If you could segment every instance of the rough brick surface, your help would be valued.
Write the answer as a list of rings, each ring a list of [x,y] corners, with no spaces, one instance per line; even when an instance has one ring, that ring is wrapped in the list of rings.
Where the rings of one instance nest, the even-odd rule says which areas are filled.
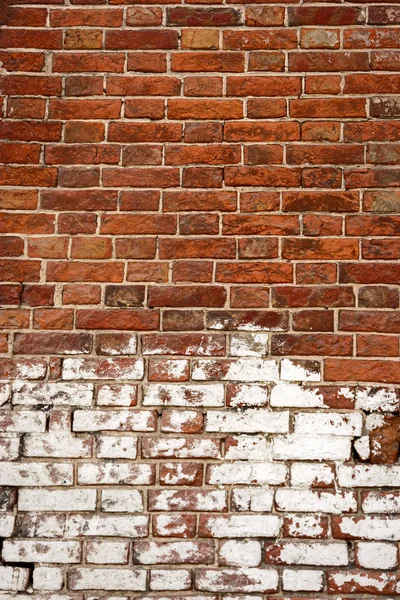
[[[400,353],[400,8],[397,1],[359,0],[0,0],[0,600],[153,600],[345,600],[400,596]]]

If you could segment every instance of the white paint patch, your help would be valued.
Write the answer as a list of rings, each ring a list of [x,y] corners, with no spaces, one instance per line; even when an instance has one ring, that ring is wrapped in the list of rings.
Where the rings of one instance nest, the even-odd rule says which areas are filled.
[[[379,411],[386,412],[394,412],[400,410],[400,397],[397,393],[395,388],[382,388],[367,387],[363,388],[357,389],[356,396],[356,408],[361,409],[367,412]]]
[[[251,409],[240,411],[211,411],[207,413],[206,432],[226,432],[249,433],[265,432],[266,433],[283,433],[289,430],[289,411],[276,412],[272,412],[266,409]]]
[[[220,384],[199,385],[165,384],[150,384],[144,391],[143,405],[148,406],[152,405],[157,406],[161,405],[168,406],[186,406],[190,407],[197,406],[216,407],[224,405],[224,387]]]
[[[263,334],[259,333],[257,334],[234,334],[231,336],[230,347],[230,355],[239,357],[250,356],[260,356],[258,357],[266,356],[268,352],[268,334]]]
[[[296,363],[296,362],[289,359],[283,359],[281,362],[281,379],[288,381],[303,381],[320,382],[320,373],[306,368],[300,364]]]
[[[325,408],[324,400],[322,395],[318,393],[318,389],[303,388],[301,385],[283,382],[280,382],[272,388],[270,405],[274,407],[299,407],[309,408],[316,407]]]

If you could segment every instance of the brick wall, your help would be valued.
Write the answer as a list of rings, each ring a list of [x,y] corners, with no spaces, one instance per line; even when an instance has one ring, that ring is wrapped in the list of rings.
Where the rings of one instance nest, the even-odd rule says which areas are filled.
[[[0,538],[0,599],[65,600],[128,600],[133,597],[175,600],[351,599],[400,596],[399,548],[400,534],[400,408],[399,313],[400,247],[400,5],[362,2],[228,1],[98,0],[2,0],[0,11],[0,94],[3,120],[0,124],[0,304]]]

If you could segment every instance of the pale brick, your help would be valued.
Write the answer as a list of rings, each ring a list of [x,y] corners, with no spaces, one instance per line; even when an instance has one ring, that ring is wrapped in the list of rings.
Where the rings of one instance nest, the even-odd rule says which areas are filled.
[[[260,565],[262,557],[261,546],[261,542],[254,540],[229,540],[221,543],[219,549],[219,564],[225,566],[250,567],[256,567]]]
[[[209,516],[205,515],[201,517],[199,530],[202,536],[219,538],[240,537],[275,537],[279,535],[281,524],[280,518],[274,515],[239,515],[217,516]]]
[[[68,434],[54,433],[51,432],[43,434],[32,434],[25,436],[23,448],[24,455],[30,457],[48,457],[61,458],[65,457],[78,458],[88,458],[92,456],[92,449],[93,443],[91,438],[81,438]]]
[[[148,485],[154,483],[155,479],[155,466],[150,464],[133,464],[130,462],[123,463],[107,462],[100,463],[86,463],[78,465],[78,483],[81,485],[91,485],[95,484],[106,485],[114,485],[118,484],[131,485]]]
[[[0,464],[0,485],[19,486],[27,486],[31,487],[40,486],[55,486],[72,485],[73,481],[73,467],[71,464],[38,462],[38,463],[31,462],[27,463],[9,463],[5,462]]]
[[[86,545],[86,559],[88,563],[103,564],[127,564],[129,555],[129,542],[107,541],[101,540],[103,541],[89,541]]]
[[[15,520],[15,516],[13,515],[4,514],[0,514],[0,537],[3,538],[7,538],[12,536],[14,529]]]
[[[4,405],[10,399],[11,389],[11,385],[7,383],[0,383],[0,406]]]
[[[121,406],[128,407],[136,404],[137,390],[137,386],[128,384],[107,384],[99,386],[97,396],[97,406]]]
[[[295,415],[294,424],[294,429],[295,433],[304,434],[312,434],[316,432],[320,435],[355,436],[360,436],[362,432],[363,419],[361,413],[338,413],[329,412],[325,413],[300,413]]]
[[[24,591],[28,587],[30,572],[30,570],[26,568],[7,566],[0,566],[0,590],[3,591],[13,591],[11,592]]]
[[[135,542],[134,547],[134,560],[135,564],[155,565],[160,564],[208,564],[214,562],[214,547],[212,543],[207,541],[184,541],[164,542],[145,541],[141,542]]]
[[[18,459],[20,452],[20,436],[11,436],[9,433],[8,436],[0,436],[0,461],[12,461]]]
[[[218,592],[222,593],[227,592],[261,592],[266,593],[276,591],[278,587],[278,574],[275,570],[269,569],[247,568],[239,569],[199,569],[196,573],[196,588],[202,591]]]
[[[343,512],[355,512],[357,509],[357,502],[354,493],[350,492],[316,492],[305,490],[300,490],[278,489],[276,492],[276,504],[279,511],[290,512],[319,512],[331,514],[340,514]]]
[[[148,517],[140,515],[131,516],[109,515],[74,515],[67,518],[65,533],[66,537],[74,538],[78,536],[131,537],[145,537],[148,533]]]
[[[146,458],[208,458],[216,459],[220,458],[220,439],[205,438],[166,437],[164,438],[147,438],[142,440],[142,455]]]
[[[137,455],[137,438],[117,436],[107,436],[99,436],[97,443],[97,458],[125,458],[134,460]]]
[[[225,460],[250,460],[259,461],[271,460],[272,456],[269,441],[264,436],[250,435],[241,435],[237,436],[231,436],[225,440]]]
[[[156,511],[224,511],[227,507],[227,503],[226,492],[222,490],[199,491],[195,490],[184,490],[180,491],[168,490],[151,490],[149,493],[148,505],[149,503],[149,510]]]
[[[111,590],[144,591],[146,588],[146,571],[142,570],[125,569],[75,568],[69,571],[68,576],[68,581],[69,589],[74,590]]]
[[[239,357],[250,356],[262,357],[268,355],[268,334],[257,333],[253,334],[232,334],[230,341],[230,355]]]
[[[321,591],[323,587],[323,571],[315,570],[300,570],[284,569],[282,575],[282,583],[284,591]]]
[[[349,460],[351,451],[351,438],[328,435],[311,435],[291,434],[286,436],[278,436],[273,439],[272,451],[274,459],[283,460]]]
[[[258,385],[236,384],[238,385],[232,384],[228,386],[228,392],[227,403],[230,407],[255,406],[262,406],[267,405],[269,396],[269,391],[267,387]]]
[[[41,542],[39,545],[36,541],[26,540],[6,540],[3,545],[3,550],[2,555],[4,560],[8,562],[29,562],[52,563],[60,563],[71,564],[80,562],[81,556],[81,550],[80,543],[69,541],[53,541]]]
[[[34,538],[61,538],[65,535],[66,515],[57,513],[58,514],[47,514],[30,512],[18,516],[16,524],[16,530],[21,537]]]
[[[272,387],[270,405],[273,407],[278,407],[311,408],[315,407],[324,408],[324,400],[318,389],[304,388],[298,384],[284,382],[280,382]]]
[[[14,411],[2,410],[0,413],[0,432],[17,433],[44,432],[46,427],[46,416],[43,412],[29,411]]]
[[[310,515],[292,515],[288,514],[285,519],[285,535],[296,538],[322,538],[326,537],[327,531],[327,526],[323,521],[328,519],[325,517]]]
[[[79,358],[67,358],[63,360],[62,377],[65,380],[78,380],[87,379],[91,380],[106,379],[120,379],[141,380],[144,375],[144,362],[142,359],[126,358],[103,358],[99,359]]]
[[[278,368],[274,360],[270,360],[258,358],[238,358],[229,362],[225,369],[221,367],[221,373],[218,379],[225,381],[262,382],[278,380]],[[211,359],[200,359],[195,362],[192,373],[193,380],[210,380],[215,379],[215,370],[219,362]]]
[[[243,488],[237,488],[232,490],[232,507],[234,511],[257,512],[270,512],[272,508],[274,493],[272,490],[262,489],[254,489],[247,487]]]
[[[61,568],[51,567],[36,567],[33,572],[33,589],[41,591],[58,591],[62,589],[63,583],[63,573]]]
[[[362,503],[362,508],[365,513],[376,513],[395,514],[400,513],[400,495],[399,491],[389,492],[372,491],[365,494]]]
[[[293,463],[291,467],[291,485],[294,487],[334,487],[335,479],[335,471],[332,465],[321,463]]]
[[[76,406],[91,406],[93,395],[93,384],[57,383],[59,382],[38,383],[14,382],[12,385],[12,400],[13,404],[33,405]]]
[[[400,465],[358,465],[354,466],[346,465],[340,465],[338,468],[338,481],[340,486],[345,487],[400,487]]]
[[[224,387],[220,384],[200,385],[154,384],[150,384],[144,388],[143,406],[157,406],[161,405],[166,406],[198,407],[198,406],[213,407],[224,406]]]
[[[127,490],[123,489],[117,490],[102,490],[101,503],[101,507],[104,512],[119,512],[128,513],[143,512],[143,502],[142,493],[138,490]]]
[[[150,573],[150,590],[155,591],[174,591],[187,590],[191,589],[191,572],[185,569],[152,569]]]
[[[319,382],[321,377],[318,369],[316,364],[312,366],[307,361],[303,361],[287,359],[282,359],[280,366],[281,379],[285,381],[314,382]]]
[[[333,534],[336,538],[364,540],[400,541],[400,519],[396,518],[378,517],[367,517],[347,517],[337,518],[336,522],[332,524]]]
[[[238,484],[257,485],[267,484],[274,485],[278,485],[284,483],[287,475],[287,467],[283,464],[277,464],[265,462],[237,462],[233,463],[226,463],[219,465],[209,465],[207,471],[207,482],[216,485]]]
[[[338,566],[347,565],[349,560],[347,546],[347,544],[343,543],[297,542],[288,542],[269,545],[265,546],[265,559],[267,563],[282,565],[326,566]]]
[[[153,411],[145,410],[100,410],[94,411],[82,410],[78,410],[74,412],[73,431],[77,432],[110,430],[111,431],[154,431],[156,427],[156,418]]]
[[[395,544],[372,542],[360,542],[355,545],[355,554],[357,566],[368,569],[392,569],[398,567],[398,549]]]
[[[24,489],[19,490],[18,499],[18,511],[66,511],[70,512],[83,511],[91,511],[95,510],[96,504],[96,490],[92,489],[81,489],[53,490],[43,489],[39,490],[22,488]]]
[[[365,388],[358,388],[356,392],[356,408],[369,412],[381,411],[382,412],[398,412],[400,409],[400,394],[396,388],[363,387]]]
[[[267,433],[283,433],[289,431],[289,414],[287,411],[283,412],[272,412],[265,409],[254,409],[250,408],[242,411],[209,411],[207,415],[206,426],[206,431],[211,432],[227,432],[250,433],[264,432]]]
[[[196,433],[203,430],[204,418],[202,412],[195,410],[184,410],[168,409],[162,411],[162,418],[161,431],[173,433]]]

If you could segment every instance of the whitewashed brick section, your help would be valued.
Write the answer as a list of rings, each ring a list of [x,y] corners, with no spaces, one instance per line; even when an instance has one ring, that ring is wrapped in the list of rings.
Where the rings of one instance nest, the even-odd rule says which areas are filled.
[[[22,463],[10,463],[4,462],[0,464],[0,485],[13,486],[36,486],[57,486],[72,485],[73,481],[73,468],[72,464],[38,462]]]
[[[29,580],[30,570],[25,568],[8,566],[0,566],[0,591],[10,591],[12,592],[23,591],[27,588]]]
[[[20,452],[20,436],[11,434],[7,434],[0,437],[0,461],[12,461],[18,459]]]
[[[261,542],[254,540],[228,540],[220,544],[219,551],[219,564],[226,566],[249,567],[256,567],[260,565],[262,557],[262,551]]]
[[[323,520],[325,517],[310,515],[286,514],[286,527],[290,536],[298,538],[321,538],[326,533]]]
[[[205,527],[209,535],[216,538],[227,538],[232,537],[236,538],[257,537],[275,537],[279,535],[281,524],[281,519],[274,515],[230,515],[229,517],[217,516],[208,517],[206,523]]]
[[[124,436],[98,436],[97,447],[97,458],[125,458],[134,460],[137,455],[137,438]]]
[[[61,458],[65,457],[76,458],[88,458],[92,456],[92,440],[89,438],[79,438],[69,434],[63,434],[59,432],[54,433],[50,432],[45,434],[32,434],[25,436],[23,450],[24,455],[30,457],[48,457]]]
[[[250,356],[262,357],[267,355],[268,351],[268,334],[258,333],[252,334],[233,334],[230,339],[230,355],[239,357]]]
[[[96,489],[70,489],[66,490],[30,489],[23,488],[19,490],[18,499],[18,510],[23,511],[42,511],[61,512],[66,511],[70,512],[81,511],[93,511],[96,507]]]
[[[145,591],[146,587],[146,571],[142,570],[128,569],[121,569],[81,568],[70,569],[68,576],[68,582],[70,590],[110,590]]]
[[[14,515],[4,514],[0,514],[0,537],[3,538],[7,538],[12,536],[14,529],[15,521],[16,519]]]
[[[354,466],[346,465],[340,465],[338,468],[338,481],[340,486],[345,487],[400,487],[400,465],[358,465]]]
[[[35,567],[33,574],[33,589],[39,591],[58,591],[62,589],[63,583],[63,572],[61,568],[53,567]]]
[[[78,465],[78,483],[81,485],[91,485],[95,484],[108,485],[116,484],[135,485],[148,485],[154,481],[154,465],[146,464],[137,464],[129,462],[115,463],[117,462],[102,462],[97,464],[93,463],[86,463]]]
[[[277,571],[270,569],[246,568],[238,569],[225,569],[221,570],[213,569],[199,569],[196,573],[196,585],[198,590],[218,593],[231,592],[272,592],[277,590],[279,578]]]
[[[283,464],[270,463],[266,462],[236,462],[232,463],[226,463],[219,465],[209,465],[209,483],[216,485],[228,485],[237,484],[260,485],[264,484],[277,485],[284,483],[287,475],[287,466]]]
[[[185,569],[152,569],[150,573],[150,590],[157,591],[174,591],[189,590],[191,587],[191,572]]]
[[[273,439],[272,451],[274,459],[283,460],[334,460],[342,461],[350,459],[351,447],[351,438],[341,437],[329,435],[311,435],[292,434],[285,436],[278,436]]]
[[[77,406],[91,406],[93,395],[93,384],[86,384],[58,382],[41,383],[15,382],[12,385],[12,404],[34,405]]]
[[[148,533],[148,517],[143,515],[128,516],[118,515],[74,515],[67,518],[65,528],[65,537],[72,538],[79,536],[91,537],[93,536],[116,537],[145,537]]]
[[[122,358],[112,359],[105,358],[99,359],[75,358],[67,358],[63,360],[62,377],[65,380],[77,380],[120,379],[139,380],[143,379],[144,373],[144,363],[143,359]]]
[[[355,554],[358,565],[363,568],[372,569],[392,569],[398,566],[398,547],[394,544],[374,542],[360,542],[356,544]]]
[[[206,426],[206,431],[211,432],[227,432],[250,433],[264,432],[267,433],[283,433],[289,431],[289,412],[272,412],[265,409],[255,409],[252,408],[241,411],[209,411],[207,415]]]
[[[262,406],[268,404],[269,392],[267,387],[258,385],[244,384],[238,384],[230,399],[229,404],[232,408],[240,406]]]
[[[202,511],[224,511],[227,507],[227,496],[226,492],[222,490],[202,491],[190,491],[183,494],[179,491],[167,490],[163,490],[156,493],[156,496],[152,503],[152,510],[161,511],[183,511],[187,510]]]
[[[270,512],[272,508],[274,493],[272,490],[264,489],[256,489],[249,487],[242,488],[235,488],[232,492],[232,501],[233,509],[237,511],[266,512]]]
[[[11,385],[7,383],[0,383],[0,406],[4,405],[9,400],[11,392]]]
[[[99,387],[97,395],[97,400],[96,402],[98,406],[121,406],[128,407],[132,405],[132,398],[136,398],[136,386],[130,385],[131,384],[109,385],[105,384]]]
[[[291,470],[291,485],[294,487],[334,487],[335,481],[335,471],[332,465],[321,463],[292,463]]]
[[[286,512],[319,512],[331,514],[340,514],[343,512],[356,512],[357,508],[357,501],[353,492],[329,492],[287,489],[277,489],[275,499],[278,510]]]
[[[343,516],[338,527],[341,533],[353,539],[366,540],[400,541],[400,518],[391,518],[390,520],[385,517],[371,517],[367,516],[358,520],[350,517]]]
[[[124,489],[114,490],[109,490],[103,489],[101,497],[101,507],[103,512],[117,512],[128,513],[143,512],[143,501],[142,492],[136,489],[128,490]]]
[[[225,381],[264,382],[278,380],[278,366],[274,360],[251,358],[239,358],[230,363],[227,369],[223,369],[218,379]],[[218,362],[211,359],[202,359],[196,361],[193,368],[192,375],[193,380],[205,380],[212,379],[214,371]]]
[[[400,513],[400,495],[397,491],[393,493],[389,492],[379,492],[370,491],[363,497],[362,506],[363,513],[374,513],[395,514]]]
[[[270,443],[265,436],[257,435],[238,435],[229,438],[229,444],[226,439],[225,445],[226,449],[225,456],[225,460],[258,460],[262,461],[271,460],[272,456],[270,447]]]
[[[29,411],[17,411],[1,410],[0,415],[0,432],[15,433],[44,432],[46,427],[46,416],[43,412]]]
[[[280,376],[283,381],[316,382],[320,381],[320,375],[319,371],[307,367],[297,361],[294,361],[290,359],[282,359],[280,366]]]
[[[309,591],[321,591],[323,588],[323,571],[315,570],[304,570],[284,569],[282,575],[282,583],[284,591],[292,591],[296,592]]]
[[[6,562],[29,562],[52,563],[79,563],[81,558],[81,550],[80,543],[69,541],[43,541],[39,544],[37,541],[27,540],[6,540],[3,545],[2,556]]]
[[[105,565],[110,564],[127,564],[129,556],[129,543],[120,541],[103,541],[88,541],[86,545],[86,559],[88,563],[103,564]]]
[[[324,403],[323,396],[318,392],[318,388],[315,390],[311,388],[304,388],[298,384],[284,382],[280,382],[272,387],[270,404],[273,407],[315,408],[313,407],[324,408]]]
[[[300,413],[295,416],[294,423],[294,429],[295,433],[303,434],[326,435],[349,436],[360,436],[362,432],[363,418],[360,413],[338,413],[329,412],[325,413]]]
[[[266,545],[265,550],[267,561],[276,564],[298,565],[311,566],[338,566],[347,565],[349,560],[347,547],[347,543],[337,543],[333,542],[329,543],[309,542],[290,542],[271,545]]]
[[[194,407],[200,406],[209,407],[218,407],[224,405],[224,387],[220,384],[200,385],[174,384],[150,384],[144,391],[143,405],[148,406],[171,406]]]
[[[142,410],[99,410],[95,411],[83,410],[78,410],[74,412],[73,431],[78,432],[105,431],[103,430],[118,431],[154,431],[155,428],[154,415],[152,411]]]
[[[397,393],[395,388],[387,388],[366,387],[357,389],[356,396],[356,408],[369,412],[379,411],[386,412],[398,411],[400,408],[400,395]]]

